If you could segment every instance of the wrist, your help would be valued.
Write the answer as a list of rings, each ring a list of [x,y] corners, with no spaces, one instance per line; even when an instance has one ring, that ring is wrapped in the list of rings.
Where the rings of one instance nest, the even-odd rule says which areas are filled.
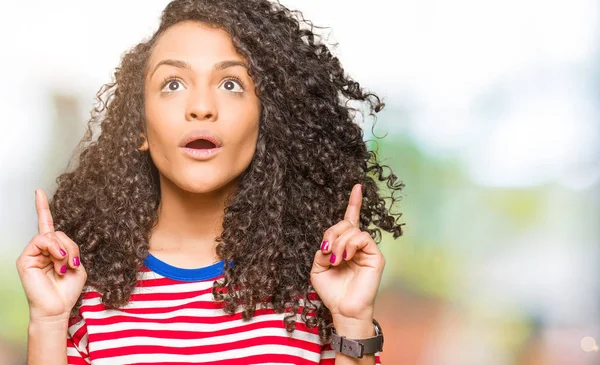
[[[377,335],[373,323],[373,319],[372,315],[370,319],[366,318],[356,319],[358,318],[338,317],[333,317],[333,326],[337,334],[344,337],[352,339],[362,339],[371,337]]]
[[[68,329],[69,318],[69,314],[64,314],[52,316],[37,316],[30,313],[29,332],[44,331],[62,331]]]
[[[341,330],[339,331],[333,326],[331,337],[331,346],[334,351],[341,354],[340,360],[346,358],[342,355],[357,359],[362,359],[367,356],[362,363],[372,363],[374,355],[383,350],[383,345],[384,341],[383,332],[378,322],[373,319],[368,325],[362,320],[337,322]],[[336,353],[336,359],[338,358]]]
[[[65,320],[65,322],[58,322],[54,323],[48,322],[30,322],[28,328],[28,336],[38,336],[43,334],[44,336],[51,335],[55,334],[62,337],[67,333],[68,329],[68,324]]]

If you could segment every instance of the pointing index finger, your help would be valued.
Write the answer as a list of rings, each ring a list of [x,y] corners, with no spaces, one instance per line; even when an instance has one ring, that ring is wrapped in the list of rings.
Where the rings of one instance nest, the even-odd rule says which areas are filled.
[[[36,209],[38,217],[38,234],[45,234],[54,231],[53,219],[49,207],[47,197],[45,193],[42,189],[37,189],[35,192]]]
[[[344,219],[347,220],[356,226],[359,226],[360,212],[362,201],[362,187],[360,184],[356,184],[353,188],[350,195],[348,204],[347,209],[345,213]]]

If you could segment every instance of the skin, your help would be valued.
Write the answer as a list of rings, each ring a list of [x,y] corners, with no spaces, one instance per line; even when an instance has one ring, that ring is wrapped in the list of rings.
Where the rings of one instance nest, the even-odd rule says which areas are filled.
[[[87,278],[86,272],[83,266],[79,261],[79,250],[77,244],[69,238],[62,232],[55,232],[52,217],[50,212],[46,195],[42,190],[38,189],[35,193],[36,210],[38,217],[38,234],[33,237],[17,260],[16,265],[28,302],[30,318],[28,333],[28,365],[47,364],[51,365],[58,364],[62,365],[67,363],[65,340],[70,312],[77,300]]]
[[[149,151],[160,173],[161,195],[158,224],[153,230],[150,241],[150,252],[158,257],[179,267],[192,267],[205,266],[217,261],[214,238],[221,233],[223,212],[226,197],[235,190],[237,179],[249,165],[255,152],[260,115],[260,102],[254,91],[254,84],[245,67],[237,65],[219,70],[213,68],[221,61],[235,61],[246,64],[246,60],[237,54],[228,34],[224,31],[211,28],[196,22],[183,22],[170,28],[162,35],[150,57],[145,86],[146,139],[140,150]],[[222,151],[208,161],[197,161],[184,154],[178,144],[184,133],[195,128],[206,128],[222,140]],[[192,70],[158,63],[168,59],[184,61]],[[174,78],[164,83],[165,78]],[[238,77],[241,83],[231,78]]]
[[[149,152],[160,173],[161,195],[158,224],[154,227],[150,239],[150,252],[172,265],[185,268],[202,267],[217,261],[214,238],[221,233],[226,196],[235,191],[238,178],[249,165],[255,152],[260,116],[260,102],[254,91],[254,84],[245,67],[238,65],[217,71],[214,66],[223,61],[247,62],[235,50],[227,32],[192,22],[183,22],[168,29],[157,42],[146,71],[145,98],[146,127],[145,140],[140,150]],[[54,232],[52,218],[45,193],[39,189],[36,194],[39,233],[30,241],[17,261],[17,266],[30,307],[29,346],[28,364],[49,363],[48,358],[60,365],[66,363],[64,340],[70,311],[75,304],[87,277],[84,267],[74,259],[79,256],[78,245],[61,232]],[[357,339],[370,337],[375,334],[372,322],[375,297],[385,262],[373,238],[358,228],[362,198],[361,186],[357,184],[352,190],[344,219],[325,232],[321,249],[316,252],[310,276],[313,287],[332,314],[335,328],[339,335]],[[222,151],[208,161],[196,161],[184,154],[178,144],[184,133],[195,127],[209,129],[222,140]],[[356,359],[336,354],[336,364],[375,364],[374,355]],[[184,61],[190,68],[158,64],[165,59]],[[169,82],[164,82],[165,77],[174,77]],[[232,79],[237,76],[244,85]]]

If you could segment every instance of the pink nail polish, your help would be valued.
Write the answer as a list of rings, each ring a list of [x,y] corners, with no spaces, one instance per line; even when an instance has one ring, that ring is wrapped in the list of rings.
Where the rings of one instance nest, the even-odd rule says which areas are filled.
[[[328,241],[324,240],[321,245],[321,250],[323,251],[327,251],[327,250],[329,246],[329,245]]]
[[[60,252],[62,256],[66,256],[67,252],[62,249],[60,249]]]
[[[64,274],[67,272],[67,266],[65,265],[63,265],[60,270],[61,273]]]
[[[330,263],[333,264],[336,260],[336,255],[333,253],[332,252],[330,259]]]
[[[73,259],[73,263],[75,267],[76,265],[76,267],[80,265],[80,261],[78,256],[75,256]]]
[[[346,251],[344,250],[342,257],[344,259],[346,259],[347,255]]]

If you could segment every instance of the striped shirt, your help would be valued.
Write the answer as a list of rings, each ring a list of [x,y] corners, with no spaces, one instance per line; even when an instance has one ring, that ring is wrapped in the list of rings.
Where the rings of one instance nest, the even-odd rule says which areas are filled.
[[[175,267],[164,262],[150,254],[138,274],[138,282],[127,305],[117,310],[105,307],[101,302],[101,295],[91,287],[85,287],[79,321],[71,321],[67,335],[67,352],[68,364],[139,364],[178,364],[201,363],[222,365],[237,364],[307,364],[335,365],[335,353],[329,345],[320,342],[317,328],[308,328],[298,314],[295,331],[288,333],[285,329],[283,320],[284,314],[276,314],[271,305],[264,309],[258,307],[252,319],[248,321],[242,320],[241,309],[232,316],[223,311],[223,304],[214,300],[212,293],[212,283],[223,276],[223,261],[203,268],[185,269]],[[379,357],[377,353],[376,361],[379,365]]]

